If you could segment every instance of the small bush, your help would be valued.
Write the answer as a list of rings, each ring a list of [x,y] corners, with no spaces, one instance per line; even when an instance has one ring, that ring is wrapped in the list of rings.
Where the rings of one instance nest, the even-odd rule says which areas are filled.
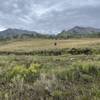
[[[62,80],[77,81],[83,81],[81,80],[88,82],[90,82],[94,79],[92,78],[99,77],[100,77],[100,68],[96,65],[91,63],[87,63],[77,62],[78,63],[74,63],[71,67],[70,65],[70,68],[65,68],[67,69],[61,70],[61,71],[56,73],[56,76],[59,77],[57,78]]]
[[[15,77],[19,76],[23,78],[24,78],[25,81],[31,81],[29,82],[33,81],[39,76],[40,66],[39,64],[31,64],[29,68],[27,68],[23,66],[18,66],[18,65],[13,68],[14,69],[9,70],[9,71],[6,75],[8,80],[9,78],[10,80],[14,78]]]
[[[93,53],[92,49],[86,48],[81,49],[83,48],[71,48],[73,49],[69,49],[68,52],[69,53],[73,55],[83,54],[88,55]]]

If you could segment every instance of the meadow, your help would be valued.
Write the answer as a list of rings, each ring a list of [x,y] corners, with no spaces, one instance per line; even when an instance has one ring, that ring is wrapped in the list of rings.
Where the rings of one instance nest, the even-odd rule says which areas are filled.
[[[89,48],[93,47],[93,48],[100,45],[100,39],[98,38],[81,38],[79,39],[70,39],[62,40],[64,39],[59,40],[58,38],[58,40],[52,39],[29,39],[25,40],[27,39],[23,40],[25,39],[21,40],[14,40],[6,41],[6,42],[4,41],[0,43],[0,51],[27,51],[25,52],[36,50],[56,49],[69,48],[78,48],[91,47]],[[56,41],[57,45],[55,46],[54,44]]]
[[[0,52],[13,52],[13,53],[6,54],[0,55],[0,100],[100,100],[100,39],[98,38],[84,38],[82,39],[70,39],[66,40],[44,39],[38,39],[16,40],[4,41],[0,42]],[[23,55],[18,54],[14,53],[15,52],[24,52]],[[29,55],[25,54],[27,53],[25,52],[30,53]],[[57,45],[54,45],[56,41]],[[87,48],[89,52],[87,54]],[[29,52],[35,52],[34,54]]]

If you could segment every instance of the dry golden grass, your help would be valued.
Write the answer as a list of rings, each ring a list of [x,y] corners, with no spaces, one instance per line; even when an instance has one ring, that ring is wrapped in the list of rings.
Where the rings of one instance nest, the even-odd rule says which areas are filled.
[[[63,48],[71,48],[76,47],[74,48],[85,47],[93,47],[97,45],[100,46],[100,39],[98,38],[90,38],[92,39],[88,38],[84,38],[86,39],[75,39],[61,40],[44,39],[38,39],[24,40],[20,40],[9,42],[4,44],[0,43],[0,51],[28,51],[39,50],[37,49],[42,50],[40,49],[44,50],[42,49],[48,49]],[[54,45],[55,41],[57,44],[57,46]]]

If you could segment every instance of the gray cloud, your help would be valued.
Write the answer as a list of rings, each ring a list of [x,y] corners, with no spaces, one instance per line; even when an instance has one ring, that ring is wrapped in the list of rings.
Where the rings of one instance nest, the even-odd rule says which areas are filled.
[[[0,0],[0,30],[11,27],[12,28],[20,28],[24,29],[33,30],[40,32],[47,33],[55,33],[60,31],[64,29],[68,29],[74,26],[78,25],[85,26],[100,27],[100,22],[99,17],[100,19],[100,12],[99,14],[100,8],[100,0],[58,0],[60,1],[56,0]]]

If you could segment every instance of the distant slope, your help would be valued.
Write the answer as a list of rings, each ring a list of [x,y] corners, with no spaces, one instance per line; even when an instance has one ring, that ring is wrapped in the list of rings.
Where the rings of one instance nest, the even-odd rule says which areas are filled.
[[[100,36],[100,29],[89,27],[85,27],[75,26],[75,27],[67,31],[68,30],[63,30],[59,35],[58,33],[58,37],[66,37],[64,38],[68,37],[66,38],[75,37],[96,37]]]
[[[49,34],[45,35],[44,35],[40,33],[33,31],[24,30],[18,29],[14,29],[10,28],[0,32],[0,40],[3,40],[8,39],[6,40],[13,39],[20,39],[35,38],[49,38],[53,39],[60,38],[74,38],[89,37],[100,37],[100,29],[89,27],[81,27],[77,26],[69,30],[66,30],[66,29],[62,31],[62,32],[57,35],[47,35]]]
[[[89,32],[89,34],[93,33],[100,32],[100,29],[89,27],[81,27],[77,26],[67,31],[68,33],[72,33],[72,34],[74,33],[81,34],[79,33],[84,34],[88,34]]]
[[[46,35],[43,35],[34,31],[30,31],[18,29],[12,29],[10,28],[6,30],[0,32],[0,39],[6,39],[19,38],[30,38],[35,37],[33,38],[38,37],[46,37]]]

